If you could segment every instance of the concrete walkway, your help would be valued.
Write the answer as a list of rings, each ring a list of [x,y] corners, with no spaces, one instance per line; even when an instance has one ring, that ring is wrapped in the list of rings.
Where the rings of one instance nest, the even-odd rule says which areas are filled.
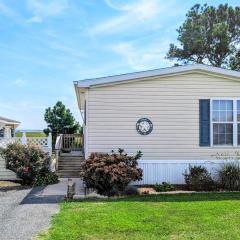
[[[59,211],[59,202],[63,199],[67,192],[67,179],[61,179],[59,183],[54,185],[47,186],[46,188],[38,187],[30,189],[14,190],[3,192],[5,191],[0,191],[0,240],[27,240],[34,239],[37,234],[41,231],[46,230],[49,226],[52,215]]]

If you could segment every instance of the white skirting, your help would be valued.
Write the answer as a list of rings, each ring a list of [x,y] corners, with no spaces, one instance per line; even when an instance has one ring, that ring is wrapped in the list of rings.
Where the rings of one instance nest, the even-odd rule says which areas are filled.
[[[183,174],[189,167],[189,165],[201,165],[207,168],[213,176],[216,172],[217,168],[224,162],[221,160],[139,160],[139,166],[143,171],[143,180],[133,183],[138,185],[153,184],[165,182],[168,182],[172,184],[183,184],[185,183]]]

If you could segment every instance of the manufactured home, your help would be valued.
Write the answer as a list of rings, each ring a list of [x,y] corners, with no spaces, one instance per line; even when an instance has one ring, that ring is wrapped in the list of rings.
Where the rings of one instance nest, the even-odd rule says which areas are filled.
[[[84,155],[86,159],[91,152],[108,152],[122,148],[129,154],[134,154],[140,149],[144,155],[138,163],[143,170],[144,178],[139,184],[153,184],[165,181],[175,184],[184,184],[183,174],[189,165],[204,165],[213,173],[221,162],[215,155],[225,153],[233,154],[239,149],[240,143],[240,72],[204,65],[196,65],[187,65],[147,71],[83,80],[74,82],[79,108],[83,116],[84,128]]]

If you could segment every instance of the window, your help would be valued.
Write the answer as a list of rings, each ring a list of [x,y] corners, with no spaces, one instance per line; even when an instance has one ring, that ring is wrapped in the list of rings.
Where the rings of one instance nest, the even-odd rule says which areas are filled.
[[[240,100],[237,100],[237,122],[238,136],[237,137],[238,141],[238,145],[240,145]]]
[[[211,126],[212,132],[211,137],[212,145],[215,146],[227,145],[232,146],[236,146],[240,145],[240,99],[213,99],[211,102]]]
[[[233,101],[231,100],[213,100],[212,103],[212,117],[213,127],[212,125],[213,133],[213,145],[233,145]]]
[[[4,136],[4,128],[0,129],[0,138],[3,138]]]

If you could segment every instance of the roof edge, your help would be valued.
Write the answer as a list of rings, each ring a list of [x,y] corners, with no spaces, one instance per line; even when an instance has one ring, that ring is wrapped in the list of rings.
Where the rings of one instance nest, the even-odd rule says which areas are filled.
[[[2,122],[6,124],[15,124],[19,125],[21,122],[7,118],[3,117],[0,116],[0,122]]]
[[[129,73],[117,75],[103,77],[97,78],[74,81],[74,84],[81,88],[88,88],[92,86],[95,86],[104,84],[108,84],[126,81],[133,80],[150,77],[161,76],[170,74],[174,74],[187,72],[192,71],[203,71],[227,76],[236,78],[240,78],[240,72],[232,70],[201,64],[192,64],[190,65],[186,65],[170,67],[158,69],[149,70],[145,71]]]

